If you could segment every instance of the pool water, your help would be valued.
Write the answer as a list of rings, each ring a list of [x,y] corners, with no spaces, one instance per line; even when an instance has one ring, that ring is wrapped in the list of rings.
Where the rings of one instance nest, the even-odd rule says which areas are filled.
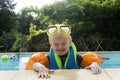
[[[10,59],[7,61],[5,61],[5,62],[0,59],[0,66],[0,70],[24,70],[25,68],[25,66],[29,58],[32,54],[19,54],[19,57],[17,56],[14,57],[16,58]],[[114,53],[116,54],[98,54],[103,58],[104,62],[101,66],[101,68],[120,68],[120,54],[118,54]],[[10,56],[14,54],[6,54],[10,57]],[[1,58],[2,54],[0,54],[0,58]]]
[[[18,67],[19,63],[19,60],[10,60],[6,61],[0,61],[0,70],[19,70],[19,65]]]
[[[120,54],[101,54],[99,55],[103,58],[104,62],[101,66],[103,68],[120,68]]]
[[[29,58],[32,54],[31,53],[29,54],[18,54],[20,55],[12,54],[7,54],[9,58],[8,60],[4,61],[1,59],[0,60],[0,70],[24,70],[25,68],[25,66]],[[7,55],[5,54],[0,54],[0,59],[3,55]]]

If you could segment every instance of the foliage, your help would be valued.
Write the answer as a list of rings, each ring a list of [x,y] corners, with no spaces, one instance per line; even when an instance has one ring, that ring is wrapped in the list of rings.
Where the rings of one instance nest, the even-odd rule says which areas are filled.
[[[13,0],[0,0],[0,36],[4,35],[2,34],[4,33],[2,32],[7,33],[11,31],[11,29],[15,28],[16,24],[16,16],[14,12],[13,11],[15,4],[14,5]]]
[[[22,35],[21,33],[17,32],[16,40],[11,50],[14,51],[19,51],[20,48],[27,48],[28,46],[28,44],[27,35]]]
[[[45,6],[41,8],[33,7],[32,6],[30,7],[23,8],[19,14],[17,14],[17,19],[19,20],[16,20],[14,12],[12,12],[12,10],[13,8],[2,10],[0,8],[0,14],[1,18],[0,22],[2,26],[0,29],[0,32],[6,35],[4,35],[4,36],[8,35],[9,29],[12,29],[10,30],[11,34],[8,36],[13,35],[13,31],[14,32],[17,34],[19,33],[14,31],[19,28],[20,35],[18,35],[21,40],[23,38],[27,40],[23,40],[21,41],[25,42],[29,42],[27,43],[29,46],[30,50],[36,50],[37,47],[37,51],[41,50],[45,50],[43,49],[43,45],[45,49],[48,49],[48,42],[43,42],[46,41],[47,41],[47,35],[41,33],[45,33],[48,25],[50,24],[63,23],[64,23],[70,26],[72,30],[72,35],[74,43],[80,45],[77,45],[78,50],[81,51],[86,50],[86,45],[88,48],[87,50],[96,50],[97,45],[98,47],[98,41],[100,45],[101,40],[102,41],[101,45],[104,49],[105,50],[119,50],[120,38],[120,22],[119,24],[120,18],[120,0],[63,0],[61,1],[57,1],[54,3],[49,5],[45,5]],[[6,24],[2,22],[2,20],[5,22],[9,22]],[[0,0],[4,2],[8,0]],[[18,43],[22,43],[19,39]],[[2,40],[2,36],[0,36],[1,41]],[[18,47],[22,44],[17,44],[18,46]],[[27,41],[28,38],[30,40],[28,41]],[[5,16],[5,18],[3,17],[1,16]],[[11,22],[10,23],[9,20],[10,19]],[[110,46],[113,45],[115,46]],[[97,49],[100,50],[102,49]]]
[[[28,35],[29,33],[29,28],[31,23],[35,24],[36,26],[37,24],[37,28],[38,30],[41,26],[40,21],[41,17],[40,19],[40,14],[38,9],[31,6],[30,8],[27,7],[22,9],[20,13],[18,15],[19,27],[19,31],[23,34],[24,34]]]
[[[82,36],[84,39],[84,43],[89,44],[90,49],[88,50],[95,50],[95,48],[98,44],[95,40],[100,41],[103,39],[104,39],[102,44],[100,44],[104,46],[102,47],[105,47],[103,44],[107,43],[106,40],[111,39],[112,41],[112,37],[115,40],[119,40],[120,38],[120,22],[119,24],[120,16],[119,12],[120,10],[120,6],[119,8],[120,1],[118,0],[66,0],[59,2],[59,1],[51,5],[46,6],[41,9],[41,14],[45,15],[43,16],[48,18],[44,21],[47,21],[45,22],[56,24],[54,23],[58,23],[67,22],[72,28],[72,35],[73,39],[75,42],[77,44],[82,44],[81,41]],[[85,50],[83,49],[85,48],[81,49],[81,45],[79,47],[79,45],[77,46],[79,50]],[[118,45],[113,43],[115,42],[112,42],[113,45]],[[109,50],[114,50],[111,48],[109,48]],[[107,50],[108,50],[107,47],[104,49]],[[105,45],[109,45],[110,41],[108,44]],[[76,42],[79,41],[81,42]]]
[[[1,44],[8,38],[12,38],[16,37],[16,32],[18,28],[17,24],[18,26],[18,24],[17,20],[16,15],[13,11],[14,8],[16,4],[12,2],[14,1],[12,0],[0,0],[0,44]]]

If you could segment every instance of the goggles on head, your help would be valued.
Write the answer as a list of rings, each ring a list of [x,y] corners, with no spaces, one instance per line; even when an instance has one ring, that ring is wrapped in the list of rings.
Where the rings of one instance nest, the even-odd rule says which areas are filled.
[[[66,35],[71,33],[71,31],[69,27],[64,25],[51,25],[53,26],[49,26],[47,30],[48,37],[49,36],[54,36],[59,30],[62,34]]]

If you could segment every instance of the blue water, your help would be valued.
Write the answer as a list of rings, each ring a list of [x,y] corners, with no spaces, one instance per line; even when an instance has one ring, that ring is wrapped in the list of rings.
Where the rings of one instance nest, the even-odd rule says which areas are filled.
[[[31,54],[22,54],[16,55],[15,53],[13,54],[0,54],[0,66],[0,70],[21,70],[20,66],[21,68],[20,63],[20,62],[22,58],[27,58],[31,56],[33,54],[29,53]],[[1,58],[3,55],[8,55],[9,59],[5,61],[4,62]],[[23,65],[22,68],[23,66],[26,67],[24,66],[26,65],[22,64]]]
[[[101,54],[99,55],[103,58],[104,62],[101,66],[103,68],[120,68],[120,54]]]
[[[27,58],[31,56],[33,54],[20,54],[18,58],[18,54],[17,56],[16,54],[15,57],[6,61],[3,61],[0,59],[0,66],[0,70],[22,70],[20,69],[26,65],[22,64],[23,65],[21,68],[20,64],[20,60],[23,58]],[[104,62],[101,66],[101,68],[104,68],[102,69],[107,68],[120,68],[120,54],[98,54],[103,58]],[[14,54],[7,54],[9,57],[10,59],[11,55],[15,55]],[[5,55],[3,54],[0,54],[0,58],[1,58],[2,55]]]

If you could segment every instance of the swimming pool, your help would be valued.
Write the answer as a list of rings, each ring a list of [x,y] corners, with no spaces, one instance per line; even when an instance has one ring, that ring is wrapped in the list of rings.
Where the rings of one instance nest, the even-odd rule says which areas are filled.
[[[15,54],[17,53],[9,53],[5,54],[7,53],[1,53],[0,56],[1,59],[2,55],[8,55],[9,56],[9,60],[8,60],[5,62],[0,59],[0,70],[24,70],[26,63],[30,56],[34,53],[36,52],[31,53],[27,52],[28,53],[20,53],[18,54],[17,52],[18,55]],[[105,52],[98,52],[101,57],[103,58],[104,62],[101,66],[101,68],[120,68],[120,52],[109,52],[111,53]],[[86,52],[79,52],[80,56],[81,55]],[[13,56],[14,55],[15,56],[11,59],[10,60],[11,56]]]
[[[103,68],[120,68],[120,53],[115,53],[113,54],[100,54],[102,57],[104,61],[104,63],[100,66]]]
[[[0,53],[0,70],[24,70],[26,63],[27,62],[29,58],[33,53],[26,52],[28,53]],[[6,55],[8,56],[8,60],[2,60],[2,56],[3,56]]]

